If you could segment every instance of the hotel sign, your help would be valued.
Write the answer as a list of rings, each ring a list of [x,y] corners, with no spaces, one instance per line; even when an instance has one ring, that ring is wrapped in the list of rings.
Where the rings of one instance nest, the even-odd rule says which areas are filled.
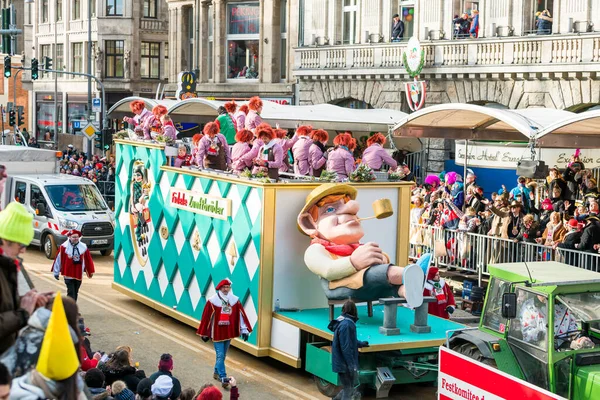
[[[210,217],[225,220],[231,215],[231,200],[229,199],[207,195],[203,193],[185,190],[171,187],[170,191],[169,204],[172,207],[204,215]]]

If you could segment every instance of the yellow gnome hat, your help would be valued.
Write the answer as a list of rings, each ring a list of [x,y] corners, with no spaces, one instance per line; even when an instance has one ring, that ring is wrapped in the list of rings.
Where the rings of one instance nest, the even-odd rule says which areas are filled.
[[[48,379],[57,380],[63,380],[73,375],[78,369],[80,364],[71,336],[60,292],[57,292],[53,305],[52,311],[44,337],[37,364],[36,370]]]

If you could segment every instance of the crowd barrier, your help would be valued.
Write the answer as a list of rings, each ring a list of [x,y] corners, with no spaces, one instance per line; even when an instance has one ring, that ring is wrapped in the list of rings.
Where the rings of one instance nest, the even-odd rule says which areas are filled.
[[[487,265],[495,263],[525,262],[544,261],[557,261],[596,272],[600,272],[600,254],[566,249],[554,248],[535,243],[516,242],[512,240],[455,230],[450,230],[432,226],[411,224],[409,258],[414,259],[427,252],[434,254],[434,259],[437,266],[463,271],[468,275],[477,275],[479,286],[485,276],[489,275]]]
[[[97,187],[105,201],[110,205],[115,203],[115,181],[98,181],[96,183]]]

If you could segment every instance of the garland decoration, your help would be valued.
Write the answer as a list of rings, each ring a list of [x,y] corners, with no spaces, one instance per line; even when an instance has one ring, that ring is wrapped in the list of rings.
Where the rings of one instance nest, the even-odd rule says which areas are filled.
[[[403,65],[405,68],[409,76],[413,77],[413,78],[418,76],[421,73],[424,66],[425,60],[425,56],[424,49],[421,49],[420,62],[416,70],[415,71],[411,70],[407,62],[407,56],[405,51],[403,54]]]

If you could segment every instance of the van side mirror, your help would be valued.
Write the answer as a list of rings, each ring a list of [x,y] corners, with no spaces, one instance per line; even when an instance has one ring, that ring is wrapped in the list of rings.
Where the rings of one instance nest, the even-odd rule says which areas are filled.
[[[516,293],[504,293],[502,296],[502,307],[501,314],[503,318],[510,319],[516,318],[517,302],[517,297]]]
[[[44,204],[42,203],[38,203],[36,206],[36,211],[37,215],[41,215],[42,216],[46,215],[46,208]]]

